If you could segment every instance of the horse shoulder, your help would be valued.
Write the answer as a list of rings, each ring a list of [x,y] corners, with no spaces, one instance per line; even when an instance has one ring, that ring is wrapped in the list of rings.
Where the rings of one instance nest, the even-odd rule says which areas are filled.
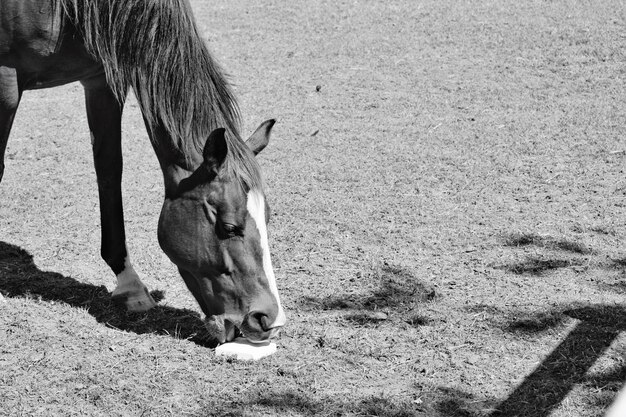
[[[16,68],[24,89],[48,88],[92,77],[102,73],[102,66],[90,56],[64,12],[59,0],[1,0],[0,5],[0,65]]]
[[[12,51],[21,50],[20,54],[26,54],[44,57],[54,54],[60,37],[63,18],[61,6],[49,0],[5,0],[0,3],[0,54],[6,55]]]

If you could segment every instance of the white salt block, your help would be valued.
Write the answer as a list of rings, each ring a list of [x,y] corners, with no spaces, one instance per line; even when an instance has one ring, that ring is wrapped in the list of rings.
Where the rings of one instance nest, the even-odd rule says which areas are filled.
[[[215,350],[216,356],[233,356],[239,360],[253,360],[255,361],[267,356],[271,355],[276,352],[277,348],[276,344],[274,342],[252,343],[243,338],[239,337],[230,342],[218,346]]]

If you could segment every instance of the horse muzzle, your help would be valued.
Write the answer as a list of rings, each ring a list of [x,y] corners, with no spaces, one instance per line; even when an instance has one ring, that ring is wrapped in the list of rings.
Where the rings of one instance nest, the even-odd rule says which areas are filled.
[[[232,321],[225,319],[224,315],[215,315],[213,316],[207,316],[205,319],[205,326],[211,338],[217,340],[220,344],[232,341],[236,336],[236,326]]]
[[[267,341],[278,336],[282,328],[282,324],[271,323],[267,315],[258,311],[253,311],[246,315],[239,329],[243,337],[253,343],[259,343]]]
[[[251,343],[263,343],[279,336],[283,325],[274,325],[270,327],[268,316],[260,312],[252,312],[247,314],[239,325],[222,315],[207,316],[205,320],[205,325],[210,336],[219,342],[220,344],[230,342],[239,335],[243,337]]]

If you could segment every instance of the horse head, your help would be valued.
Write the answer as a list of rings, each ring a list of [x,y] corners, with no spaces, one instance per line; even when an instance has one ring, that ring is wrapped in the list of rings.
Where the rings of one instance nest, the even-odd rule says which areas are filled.
[[[177,266],[185,282],[206,315],[206,324],[212,336],[223,343],[235,338],[237,330],[251,342],[261,342],[275,337],[285,322],[285,314],[281,305],[271,261],[267,233],[269,210],[262,187],[248,188],[237,179],[231,170],[225,168],[231,151],[223,129],[217,129],[211,133],[204,147],[203,161],[189,177],[180,181],[176,195],[166,199],[160,217],[158,229],[159,243],[166,254]],[[247,147],[242,147],[251,159],[267,145],[274,120],[268,120],[262,124],[246,142]]]

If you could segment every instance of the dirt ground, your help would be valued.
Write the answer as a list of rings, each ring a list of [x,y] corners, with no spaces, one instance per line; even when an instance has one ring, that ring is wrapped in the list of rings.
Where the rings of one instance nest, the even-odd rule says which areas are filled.
[[[253,364],[217,358],[203,341],[200,311],[156,241],[156,227],[163,196],[161,175],[133,97],[125,110],[125,203],[130,253],[146,284],[160,296],[159,307],[145,314],[127,314],[110,302],[115,279],[99,256],[99,214],[89,138],[80,84],[25,94],[7,150],[6,173],[0,188],[0,291],[7,300],[0,303],[0,415],[284,416],[600,416],[626,381],[626,175],[626,7],[622,1],[472,1],[348,0],[196,2],[192,1],[200,29],[233,82],[245,122],[245,136],[266,118],[278,118],[270,145],[260,156],[273,215],[269,228],[273,260],[288,321],[275,355]]]

